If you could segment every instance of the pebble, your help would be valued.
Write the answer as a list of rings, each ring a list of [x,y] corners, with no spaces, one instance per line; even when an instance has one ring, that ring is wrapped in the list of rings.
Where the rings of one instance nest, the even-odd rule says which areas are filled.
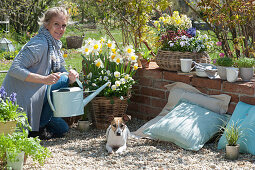
[[[101,130],[91,129],[86,132],[81,132],[75,128],[78,125],[74,125],[67,134],[65,138],[57,139],[53,139],[46,141],[42,141],[42,145],[48,148],[52,152],[51,157],[46,160],[45,164],[41,166],[37,163],[33,161],[31,157],[28,158],[23,168],[25,170],[36,170],[41,169],[45,170],[52,169],[58,169],[62,170],[69,169],[111,169],[115,170],[120,169],[176,169],[249,169],[255,169],[255,156],[248,154],[240,154],[239,159],[235,161],[230,161],[225,158],[225,151],[221,151],[217,149],[215,144],[206,144],[203,148],[196,152],[185,150],[169,142],[162,142],[145,139],[129,139],[127,143],[127,150],[122,154],[108,154],[105,148],[106,141],[105,136],[105,131]],[[132,132],[136,130],[146,122],[138,119],[133,119],[126,124]]]

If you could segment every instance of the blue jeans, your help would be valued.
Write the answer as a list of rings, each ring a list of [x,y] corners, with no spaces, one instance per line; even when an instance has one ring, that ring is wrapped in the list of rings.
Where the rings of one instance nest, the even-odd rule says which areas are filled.
[[[57,117],[53,117],[53,112],[48,102],[47,95],[47,91],[44,98],[43,108],[42,109],[40,121],[40,128],[45,128],[50,132],[57,136],[61,136],[69,130],[69,127],[67,123],[61,118]],[[61,76],[57,83],[51,86],[51,98],[52,96],[52,91],[58,89],[66,87],[68,87],[69,81],[69,79],[65,76]]]

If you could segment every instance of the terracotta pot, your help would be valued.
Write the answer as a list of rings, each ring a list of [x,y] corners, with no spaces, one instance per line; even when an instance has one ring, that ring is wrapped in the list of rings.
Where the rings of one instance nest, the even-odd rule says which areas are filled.
[[[142,67],[143,68],[149,68],[149,63],[151,62],[148,62],[148,61],[144,59],[140,59]]]
[[[231,160],[235,160],[238,159],[239,154],[239,150],[240,146],[239,144],[235,146],[232,146],[226,145],[226,158]]]

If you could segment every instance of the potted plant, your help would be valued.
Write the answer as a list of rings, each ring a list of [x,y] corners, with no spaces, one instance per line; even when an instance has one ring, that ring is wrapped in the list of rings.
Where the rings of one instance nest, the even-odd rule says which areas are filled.
[[[235,61],[240,70],[240,77],[241,77],[243,81],[250,81],[254,74],[254,70],[253,67],[255,63],[255,59],[253,58],[242,57],[240,58],[239,59]]]
[[[14,132],[11,136],[10,134],[6,135],[3,135],[5,134],[0,135],[0,158],[5,162],[7,162],[7,166],[11,167],[14,169],[22,169],[23,164],[24,160],[24,155],[29,156],[31,156],[34,161],[38,161],[42,166],[44,163],[46,158],[50,156],[50,153],[48,149],[40,145],[40,140],[38,137],[34,138],[29,138],[27,137],[28,133],[25,131],[21,132]]]
[[[125,47],[120,49],[117,49],[114,41],[107,40],[103,39],[99,40],[91,39],[87,39],[84,47],[82,47],[83,55],[82,53],[83,61],[83,87],[86,87],[85,91],[91,91],[95,90],[99,87],[108,82],[110,82],[109,86],[100,92],[91,102],[91,108],[93,112],[94,123],[98,129],[106,129],[109,125],[110,121],[109,117],[114,116],[123,116],[127,109],[128,104],[127,102],[130,96],[130,92],[133,84],[135,84],[133,77],[135,73],[138,68],[137,59],[138,57],[135,53],[135,51],[131,45]]]
[[[240,138],[242,134],[242,129],[241,131],[240,127],[237,122],[233,122],[229,124],[224,128],[224,134],[227,142],[226,147],[226,158],[229,159],[234,160],[238,158],[239,154],[239,144],[237,143],[239,138]]]
[[[143,52],[142,55],[142,59],[140,59],[142,67],[145,68],[149,68],[149,64],[151,60],[151,57],[153,56],[150,55],[151,51],[145,51],[147,52]]]
[[[13,133],[15,130],[16,126],[21,128],[21,127],[25,128],[23,127],[29,128],[28,125],[29,127],[26,117],[26,115],[23,111],[22,113],[22,108],[19,107],[16,103],[16,93],[13,93],[8,97],[3,86],[0,89],[0,134],[4,133],[5,135]]]
[[[232,58],[226,57],[224,57],[224,55],[225,54],[221,53],[220,52],[220,57],[215,59],[213,62],[217,67],[218,71],[218,73],[220,77],[222,80],[226,80],[227,79],[226,68],[229,67],[233,66],[233,62]],[[221,54],[222,54],[223,54],[222,56]]]
[[[89,105],[86,105],[84,109],[84,113],[81,118],[82,119],[78,120],[78,124],[77,128],[81,131],[87,131],[89,128],[91,123],[89,122],[91,122],[88,117],[89,117],[89,106],[91,105],[87,104]]]

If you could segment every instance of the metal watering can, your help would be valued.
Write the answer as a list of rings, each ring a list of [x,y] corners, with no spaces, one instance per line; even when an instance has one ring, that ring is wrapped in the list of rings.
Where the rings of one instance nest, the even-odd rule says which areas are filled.
[[[80,87],[72,87],[62,88],[57,90],[53,90],[52,93],[53,103],[51,100],[50,94],[51,86],[52,85],[48,86],[47,93],[47,98],[50,106],[53,111],[53,116],[56,117],[69,117],[76,116],[84,114],[84,106],[85,106],[109,84],[110,82],[106,83],[91,94],[84,99],[83,98],[83,88],[82,83],[78,80],[80,79],[76,78],[76,81],[79,86]],[[69,74],[65,72],[66,73],[60,73],[60,76],[66,76]]]

